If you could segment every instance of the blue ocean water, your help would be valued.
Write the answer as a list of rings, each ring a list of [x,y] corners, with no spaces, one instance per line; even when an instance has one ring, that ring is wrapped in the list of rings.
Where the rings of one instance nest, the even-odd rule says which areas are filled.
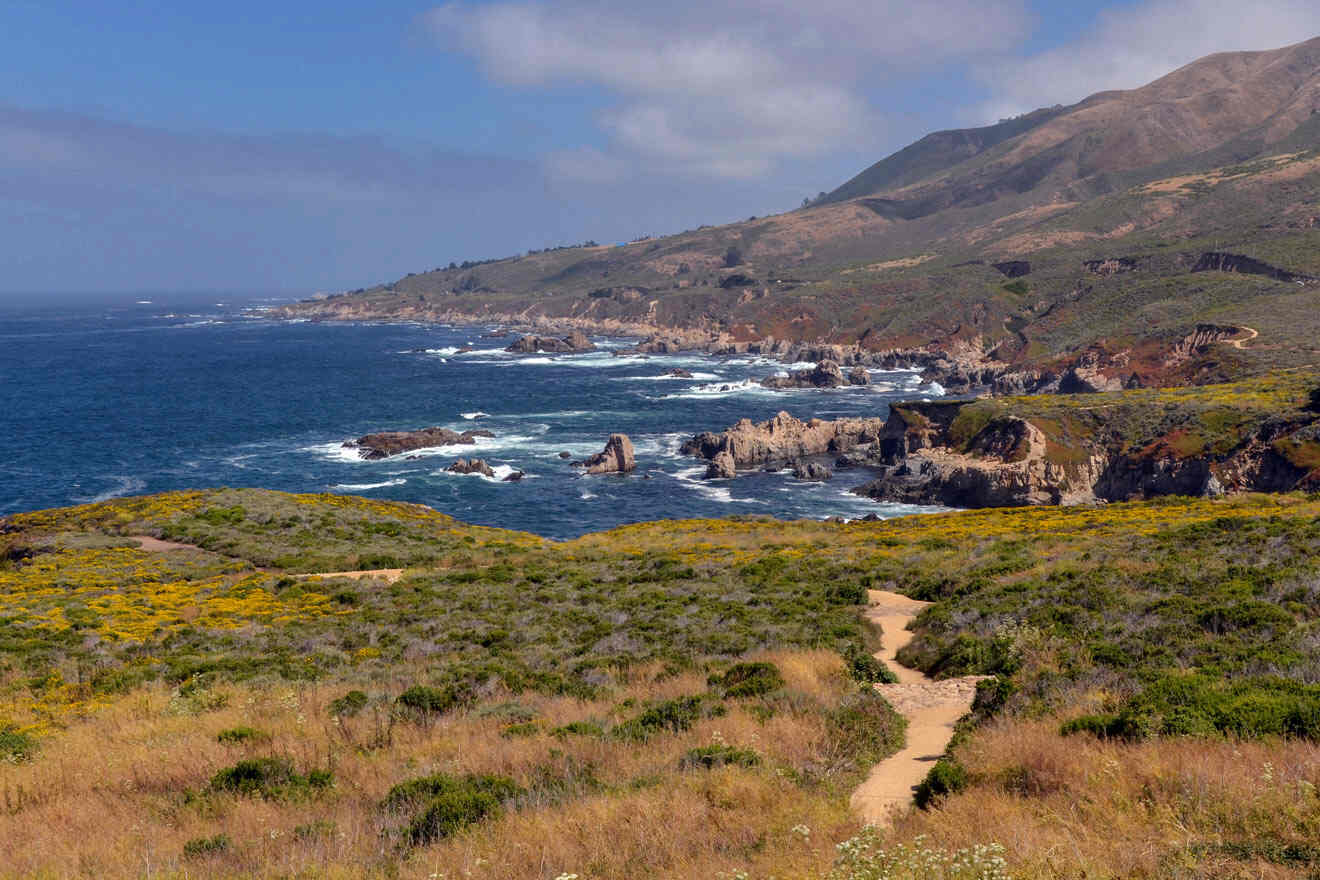
[[[889,400],[931,393],[912,372],[874,373],[871,388],[772,392],[756,382],[786,366],[754,357],[612,356],[630,340],[595,338],[605,351],[570,356],[514,356],[501,351],[513,337],[484,338],[491,328],[381,324],[289,323],[262,318],[268,303],[233,301],[198,304],[155,298],[107,305],[1,310],[0,328],[0,514],[180,488],[246,485],[301,492],[325,491],[423,503],[468,522],[526,530],[558,538],[651,519],[763,514],[784,518],[907,514],[923,508],[873,503],[845,491],[869,478],[865,471],[841,470],[829,483],[801,483],[786,472],[749,474],[730,481],[702,482],[703,462],[677,454],[682,440],[702,430],[721,430],[745,416],[760,421],[783,409],[799,417],[885,416]],[[497,436],[476,445],[425,450],[415,459],[360,460],[342,441],[373,431],[428,427],[487,428]],[[583,476],[558,454],[565,450],[577,459],[600,450],[610,432],[627,432],[635,444],[639,470],[630,476]],[[520,483],[449,474],[442,469],[459,456],[483,456],[501,476],[516,469],[527,473]],[[692,380],[664,376],[676,366],[693,372]]]

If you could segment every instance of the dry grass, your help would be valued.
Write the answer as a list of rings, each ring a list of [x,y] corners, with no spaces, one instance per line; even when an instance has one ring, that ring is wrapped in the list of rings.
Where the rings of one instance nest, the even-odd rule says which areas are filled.
[[[856,830],[842,791],[826,771],[831,761],[819,706],[834,704],[849,687],[836,653],[807,651],[763,655],[779,666],[801,711],[783,710],[759,720],[745,703],[727,702],[727,715],[701,720],[685,733],[660,735],[642,745],[597,736],[552,736],[548,730],[572,721],[627,718],[641,702],[703,692],[705,674],[664,675],[658,668],[636,669],[611,701],[497,693],[466,713],[444,716],[432,724],[388,723],[379,703],[352,719],[335,720],[327,707],[347,686],[219,688],[226,705],[212,711],[187,711],[177,693],[153,686],[121,698],[44,740],[36,761],[0,765],[0,877],[262,876],[552,878],[565,871],[588,877],[706,877],[743,868],[780,877],[817,876],[829,863],[833,842]],[[437,772],[506,774],[531,792],[518,808],[431,847],[404,850],[395,834],[401,822],[378,807],[393,784]],[[215,772],[246,756],[287,755],[299,769],[333,768],[336,785],[326,793],[272,800],[208,794],[205,786]],[[754,749],[765,758],[760,767],[680,772],[678,762],[688,749],[717,742]],[[535,714],[543,732],[514,738],[502,735],[510,719],[488,711],[511,701]],[[182,854],[188,840],[227,834],[233,845],[224,853],[187,860]],[[236,746],[217,743],[217,732],[239,726],[255,727],[270,739]],[[397,694],[403,681],[375,683],[372,693]],[[556,779],[558,787],[538,788],[537,780]],[[791,830],[800,824],[814,830],[809,836]],[[817,783],[800,782],[814,771]]]
[[[1006,721],[987,726],[957,750],[960,758],[975,773],[973,786],[929,813],[911,813],[896,826],[895,839],[907,840],[924,833],[944,846],[959,847],[985,842],[988,833],[1004,847],[1016,878],[1297,878],[1314,876],[1320,861],[1275,863],[1242,848],[1279,851],[1289,844],[1314,848],[1320,840],[1320,744],[1304,742],[1172,739],[1136,744],[1103,743],[1087,736],[1060,737],[1056,721]]]

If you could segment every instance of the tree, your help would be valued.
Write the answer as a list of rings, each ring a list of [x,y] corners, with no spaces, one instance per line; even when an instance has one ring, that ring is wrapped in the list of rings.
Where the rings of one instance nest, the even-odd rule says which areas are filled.
[[[744,261],[740,249],[736,246],[730,246],[726,252],[724,259],[724,265],[727,269],[742,265]]]

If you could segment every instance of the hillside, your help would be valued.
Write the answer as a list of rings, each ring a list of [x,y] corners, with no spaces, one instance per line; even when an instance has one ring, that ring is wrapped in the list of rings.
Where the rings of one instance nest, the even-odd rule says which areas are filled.
[[[0,859],[7,876],[141,876],[244,877],[671,877],[990,880],[1095,876],[1307,878],[1320,864],[1314,832],[1320,820],[1320,693],[1316,688],[1320,505],[1300,495],[957,513],[853,524],[746,519],[638,524],[558,544],[520,533],[467,526],[418,505],[247,490],[179,492],[12,516],[0,522]],[[867,683],[879,673],[867,656],[886,637],[862,623],[863,604],[878,589],[929,601],[899,659],[934,676],[987,675],[951,749],[917,792],[924,810],[902,810],[883,839],[860,829],[848,799],[871,765],[903,744],[903,723]]]
[[[1047,109],[986,128],[933,134],[870,168],[816,204],[788,213],[617,246],[565,248],[414,274],[379,287],[292,306],[284,314],[323,319],[467,320],[566,325],[638,333],[690,330],[684,345],[776,339],[860,345],[870,351],[923,348],[951,351],[1033,369],[1057,369],[1089,356],[1103,372],[1156,384],[1208,381],[1315,361],[1320,320],[1320,99],[1320,38],[1277,51],[1211,55],[1138,90],[1097,94],[1070,107]],[[1211,345],[1174,369],[1166,364],[1203,323],[1259,331],[1246,347]]]

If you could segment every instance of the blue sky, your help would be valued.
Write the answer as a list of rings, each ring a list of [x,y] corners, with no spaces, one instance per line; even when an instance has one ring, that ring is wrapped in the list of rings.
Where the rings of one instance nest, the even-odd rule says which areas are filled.
[[[369,284],[450,262],[593,238],[612,241],[789,209],[932,129],[972,125],[1109,88],[1137,86],[1211,51],[1272,48],[1320,35],[1320,9],[1292,0],[1254,5],[1246,20],[1240,4],[1211,0],[1043,3],[1030,0],[944,0],[936,5],[867,0],[675,0],[665,4],[593,0],[435,2],[74,2],[10,0],[0,8],[0,290],[19,292],[174,290],[338,290]]]

